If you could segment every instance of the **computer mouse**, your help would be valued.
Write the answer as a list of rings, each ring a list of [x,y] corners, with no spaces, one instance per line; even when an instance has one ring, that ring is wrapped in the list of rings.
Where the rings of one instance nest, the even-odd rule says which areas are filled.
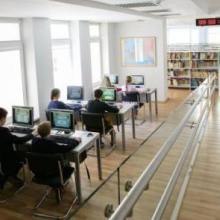
[[[120,109],[124,106],[122,104],[118,104],[117,107],[119,109]]]
[[[88,133],[87,136],[88,137],[90,137],[94,135],[92,133]]]

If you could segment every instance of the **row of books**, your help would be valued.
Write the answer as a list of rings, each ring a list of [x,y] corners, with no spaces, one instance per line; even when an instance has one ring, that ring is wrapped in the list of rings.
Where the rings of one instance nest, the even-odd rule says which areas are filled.
[[[204,61],[199,60],[201,61],[192,61],[191,65],[193,69],[194,68],[217,68],[218,66],[218,61],[212,61],[204,60],[206,61],[202,60]]]
[[[189,61],[169,61],[168,64],[168,68],[190,68],[190,64]]]
[[[170,87],[171,86],[176,86],[174,87],[183,86],[181,87],[185,86],[187,86],[185,87],[189,86],[189,80],[187,79],[178,79],[180,80],[174,79],[172,79],[168,81]]]
[[[192,71],[192,75],[191,73],[193,79],[194,78],[206,78],[211,74],[216,74],[217,76],[217,71]]]
[[[168,76],[175,77],[181,77],[179,76],[186,77],[190,77],[190,70],[181,70],[177,69],[175,70],[172,69],[168,70]]]
[[[168,59],[174,59],[172,60],[179,59],[190,59],[190,54],[189,53],[181,52],[177,52],[179,53],[173,52],[175,53],[168,53]]]
[[[185,60],[198,59],[205,60],[209,60],[218,59],[218,53],[216,52],[172,52],[168,53],[168,59],[173,60],[180,59]]]
[[[218,61],[205,60],[201,61],[203,60],[199,60],[195,61],[169,61],[168,63],[168,67],[169,69],[186,68],[210,68],[210,69],[214,68],[218,68]]]
[[[202,60],[211,59],[218,59],[218,53],[214,52],[198,52],[200,53],[196,52],[193,52],[191,57],[193,58],[191,59],[204,59]]]

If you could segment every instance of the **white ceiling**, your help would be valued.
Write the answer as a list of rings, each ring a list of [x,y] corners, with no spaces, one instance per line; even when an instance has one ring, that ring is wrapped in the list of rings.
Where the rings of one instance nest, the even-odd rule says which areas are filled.
[[[53,19],[66,20],[72,19],[73,20],[84,20],[112,22],[117,22],[135,20],[143,20],[156,15],[168,15],[177,14],[182,16],[173,16],[174,18],[187,17],[187,18],[220,16],[220,0],[0,0],[0,17],[48,17]],[[161,2],[158,6],[127,8],[116,6],[113,4],[124,4],[150,2],[148,1]],[[155,10],[166,10],[169,12],[159,12],[161,13],[151,12]]]
[[[142,11],[163,10],[162,9],[171,11],[164,13],[158,13],[154,12],[153,14],[158,14],[156,15],[164,14],[162,15],[169,14],[179,14],[182,16],[214,16],[219,15],[220,17],[220,0],[89,0],[92,1],[96,1],[109,4],[116,4],[116,5],[120,4],[124,5],[134,3],[136,4],[145,2],[146,3],[152,2],[153,3],[160,3],[156,6],[144,7],[137,7],[133,8],[133,10]]]
[[[0,0],[0,17],[48,17],[52,19],[63,20],[85,20],[109,22],[126,21],[144,19],[146,15],[142,15],[132,10],[127,9],[123,9],[113,6],[109,8],[109,5],[105,5],[93,2],[90,6],[90,1],[78,0],[71,0],[71,3],[74,2],[74,4],[66,3],[64,1],[60,2],[55,0]]]

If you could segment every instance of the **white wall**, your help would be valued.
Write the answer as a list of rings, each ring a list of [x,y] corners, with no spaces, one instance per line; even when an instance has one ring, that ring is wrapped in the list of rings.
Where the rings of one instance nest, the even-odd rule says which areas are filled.
[[[137,74],[144,74],[145,78],[145,86],[148,88],[157,88],[158,92],[158,101],[166,101],[167,97],[167,63],[166,44],[167,46],[166,39],[166,24],[165,20],[153,20],[151,19],[147,21],[119,23],[117,24],[110,24],[114,26],[114,30],[112,33],[112,39],[114,39],[114,43],[112,42],[112,47],[114,50],[114,44],[116,45],[115,51],[111,53],[115,60],[116,64],[115,74],[120,74],[120,78],[121,84],[125,82],[126,75]],[[126,67],[122,66],[121,61],[121,57],[120,42],[121,38],[126,37],[146,37],[148,36],[152,37],[152,36],[156,37],[156,66],[152,67],[137,67],[139,66],[133,67]],[[111,65],[114,65],[113,61]]]

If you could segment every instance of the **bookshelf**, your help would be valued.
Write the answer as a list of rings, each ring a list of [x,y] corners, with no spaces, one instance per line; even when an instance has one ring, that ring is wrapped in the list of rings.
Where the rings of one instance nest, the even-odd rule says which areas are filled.
[[[205,78],[211,74],[215,74],[218,78],[219,68],[219,51],[169,51],[167,60],[168,74],[168,84],[169,88],[180,88],[193,89],[199,86],[203,82]]]

